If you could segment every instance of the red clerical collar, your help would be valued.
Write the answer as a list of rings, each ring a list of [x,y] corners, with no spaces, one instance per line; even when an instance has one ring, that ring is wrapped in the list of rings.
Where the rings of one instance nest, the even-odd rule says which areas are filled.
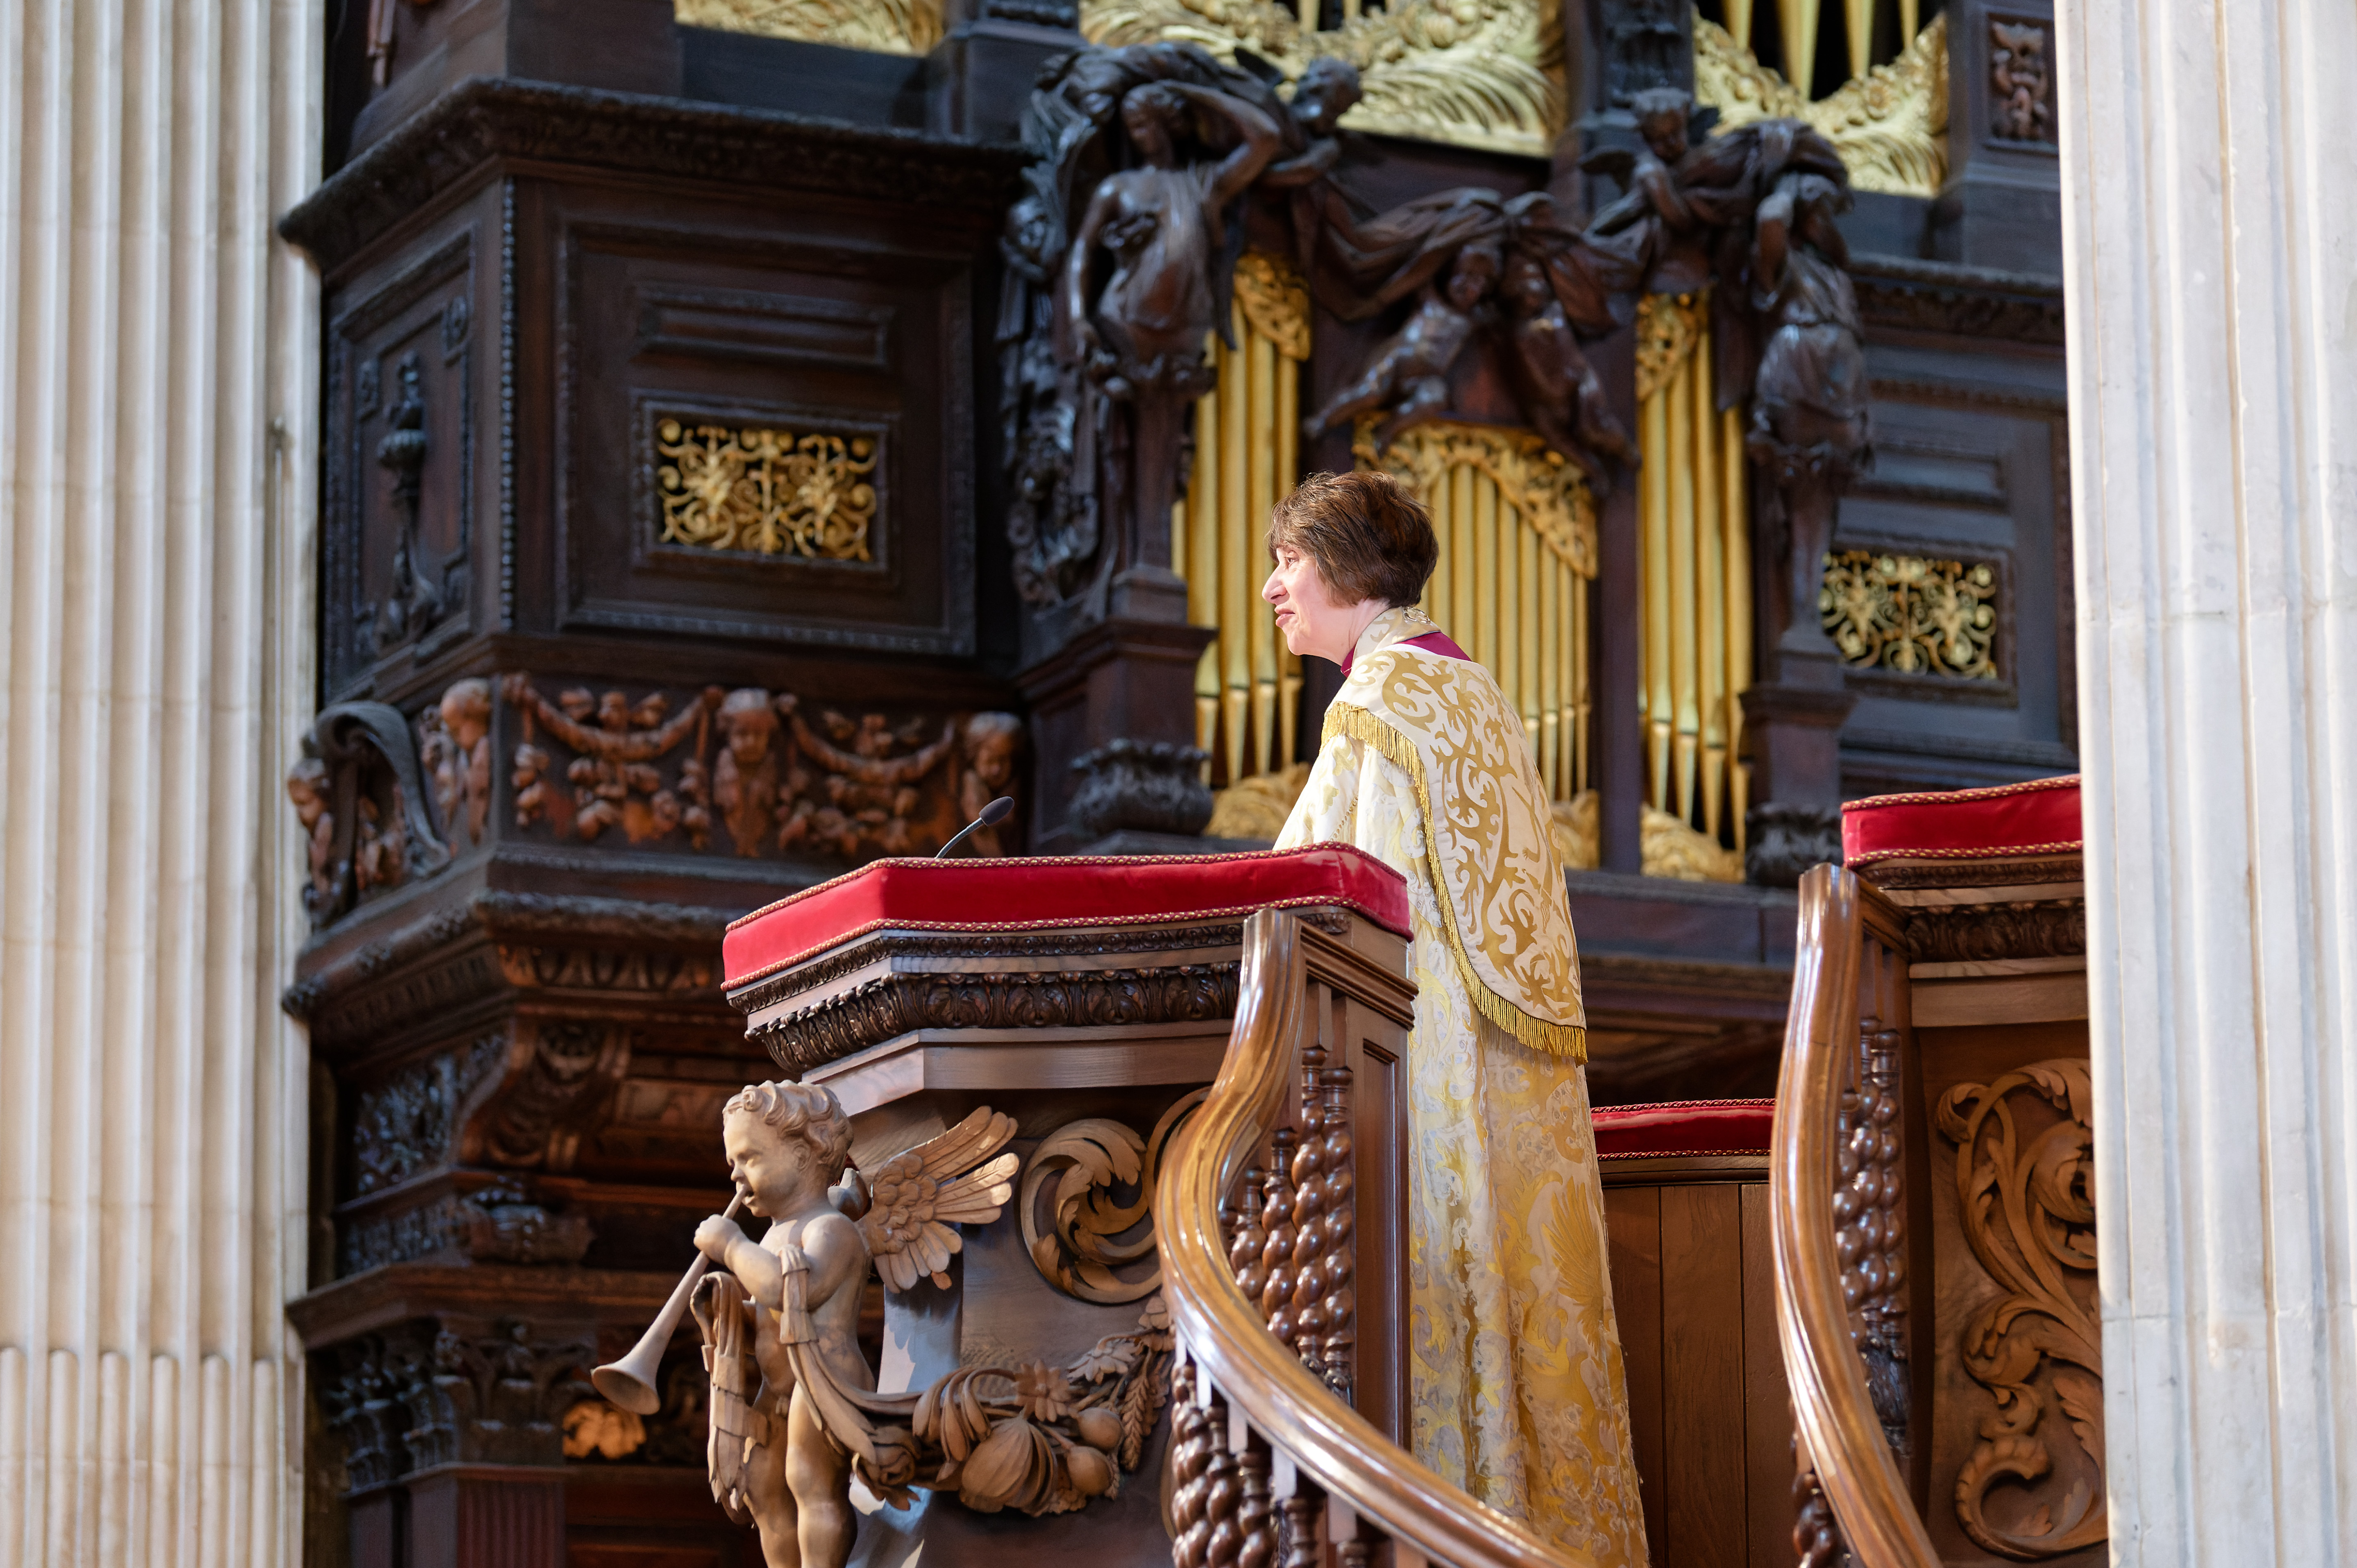
[[[1436,630],[1405,640],[1406,644],[1462,660],[1470,661],[1470,658],[1445,631]],[[1355,649],[1352,655],[1345,660],[1340,666],[1340,672],[1347,677],[1355,657]]]

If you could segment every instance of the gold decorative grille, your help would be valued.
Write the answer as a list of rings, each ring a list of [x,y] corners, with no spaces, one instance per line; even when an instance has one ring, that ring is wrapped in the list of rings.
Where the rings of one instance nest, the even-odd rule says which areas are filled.
[[[662,508],[661,542],[721,551],[845,561],[871,560],[869,537],[878,502],[873,481],[878,453],[874,437],[709,424],[688,425],[665,418],[657,426],[658,491]]]
[[[1650,805],[1691,825],[1716,844],[1726,823],[1738,851],[1743,845],[1749,768],[1739,761],[1742,719],[1739,698],[1752,678],[1751,585],[1746,463],[1741,410],[1716,408],[1707,295],[1647,295],[1641,303],[1638,342],[1639,446],[1641,712],[1646,730]]]
[[[1362,467],[1381,466],[1412,488],[1429,510],[1440,549],[1437,567],[1426,588],[1421,607],[1495,676],[1510,707],[1518,712],[1555,800],[1569,801],[1589,787],[1588,585],[1596,571],[1597,538],[1593,503],[1577,470],[1530,432],[1445,422],[1416,427],[1378,455],[1371,439],[1375,415],[1360,424],[1355,449]]]
[[[1283,646],[1269,607],[1258,595],[1268,569],[1264,538],[1275,503],[1294,489],[1298,467],[1299,365],[1310,352],[1309,302],[1306,286],[1288,263],[1262,252],[1247,252],[1236,266],[1231,319],[1233,350],[1214,337],[1210,347],[1218,379],[1196,407],[1194,461],[1188,495],[1173,510],[1173,568],[1188,581],[1190,621],[1216,628],[1217,637],[1202,654],[1197,675],[1197,736],[1228,782],[1283,771],[1293,762],[1301,675],[1298,658]]]
[[[673,0],[674,21],[683,25],[907,55],[925,55],[944,36],[942,0]]]
[[[1994,564],[1854,550],[1827,555],[1819,604],[1822,623],[1849,664],[1913,674],[1933,674],[1965,680],[1997,680],[2000,674],[1993,654],[1998,618],[1998,576]]]

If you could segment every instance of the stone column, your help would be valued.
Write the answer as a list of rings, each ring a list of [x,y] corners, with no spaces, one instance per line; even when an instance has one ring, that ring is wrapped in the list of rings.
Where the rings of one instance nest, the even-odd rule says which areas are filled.
[[[91,0],[12,10],[0,37],[0,1563],[293,1563],[298,1557],[302,1384],[281,1306],[302,1285],[306,1208],[306,1050],[275,1003],[303,929],[296,893],[301,852],[277,789],[311,704],[316,297],[308,269],[272,237],[273,219],[316,178],[323,8],[253,0],[164,7]]]
[[[2357,72],[2357,15],[2341,0],[2146,0],[2142,5],[2060,6],[2061,132],[2095,1131],[2112,1562],[2154,1566],[2345,1563],[2357,1529],[2357,163],[2347,99]]]

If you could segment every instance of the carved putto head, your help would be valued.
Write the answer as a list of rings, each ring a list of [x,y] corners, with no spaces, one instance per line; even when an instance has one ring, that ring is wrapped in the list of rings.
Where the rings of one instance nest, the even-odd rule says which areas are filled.
[[[327,805],[329,788],[329,775],[326,764],[318,757],[305,757],[296,763],[287,775],[285,782],[288,795],[305,826],[311,826]]]
[[[438,708],[444,727],[462,750],[470,752],[488,732],[491,714],[491,695],[489,682],[477,676],[454,682],[444,693]]]
[[[1314,136],[1332,135],[1340,118],[1364,96],[1359,69],[1337,56],[1318,56],[1307,64],[1297,82],[1290,102],[1293,116],[1308,134]]]
[[[770,1081],[745,1087],[723,1106],[724,1137],[734,1178],[748,1192],[748,1206],[755,1214],[771,1214],[818,1196],[840,1178],[848,1159],[852,1133],[848,1119],[833,1092],[823,1087]]]
[[[767,757],[779,725],[779,714],[768,691],[747,687],[730,693],[718,709],[718,720],[730,752],[741,767],[753,767]]]
[[[1678,88],[1654,88],[1632,94],[1628,104],[1637,122],[1637,129],[1655,156],[1666,164],[1675,165],[1685,156],[1689,147],[1689,124],[1694,107],[1692,96]]]
[[[972,772],[993,789],[1004,785],[1012,775],[1016,754],[1021,736],[1021,722],[1009,713],[988,712],[973,715],[963,725],[963,738],[967,763]]]
[[[1500,248],[1494,242],[1479,242],[1464,246],[1455,257],[1446,290],[1450,303],[1460,310],[1471,310],[1485,296],[1500,274],[1502,259]]]

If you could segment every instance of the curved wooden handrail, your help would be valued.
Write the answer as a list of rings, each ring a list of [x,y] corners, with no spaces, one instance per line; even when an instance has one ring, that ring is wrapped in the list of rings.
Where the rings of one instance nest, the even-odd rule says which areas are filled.
[[[1800,1438],[1852,1553],[1863,1568],[1941,1568],[1876,1412],[1852,1334],[1836,1244],[1834,1200],[1845,1061],[1858,1031],[1857,989],[1864,929],[1857,881],[1840,868],[1821,865],[1806,873],[1800,886],[1798,946],[1771,1143],[1770,1203],[1779,1334]]]
[[[1182,1344],[1227,1400],[1267,1442],[1354,1513],[1450,1568],[1593,1568],[1593,1560],[1555,1547],[1447,1481],[1391,1441],[1319,1380],[1270,1332],[1237,1284],[1227,1260],[1218,1210],[1264,1136],[1275,1125],[1287,1081],[1287,1049],[1301,1023],[1305,962],[1298,920],[1278,910],[1252,916],[1245,929],[1238,1009],[1228,1051],[1209,1097],[1173,1141],[1156,1193],[1165,1296]]]

